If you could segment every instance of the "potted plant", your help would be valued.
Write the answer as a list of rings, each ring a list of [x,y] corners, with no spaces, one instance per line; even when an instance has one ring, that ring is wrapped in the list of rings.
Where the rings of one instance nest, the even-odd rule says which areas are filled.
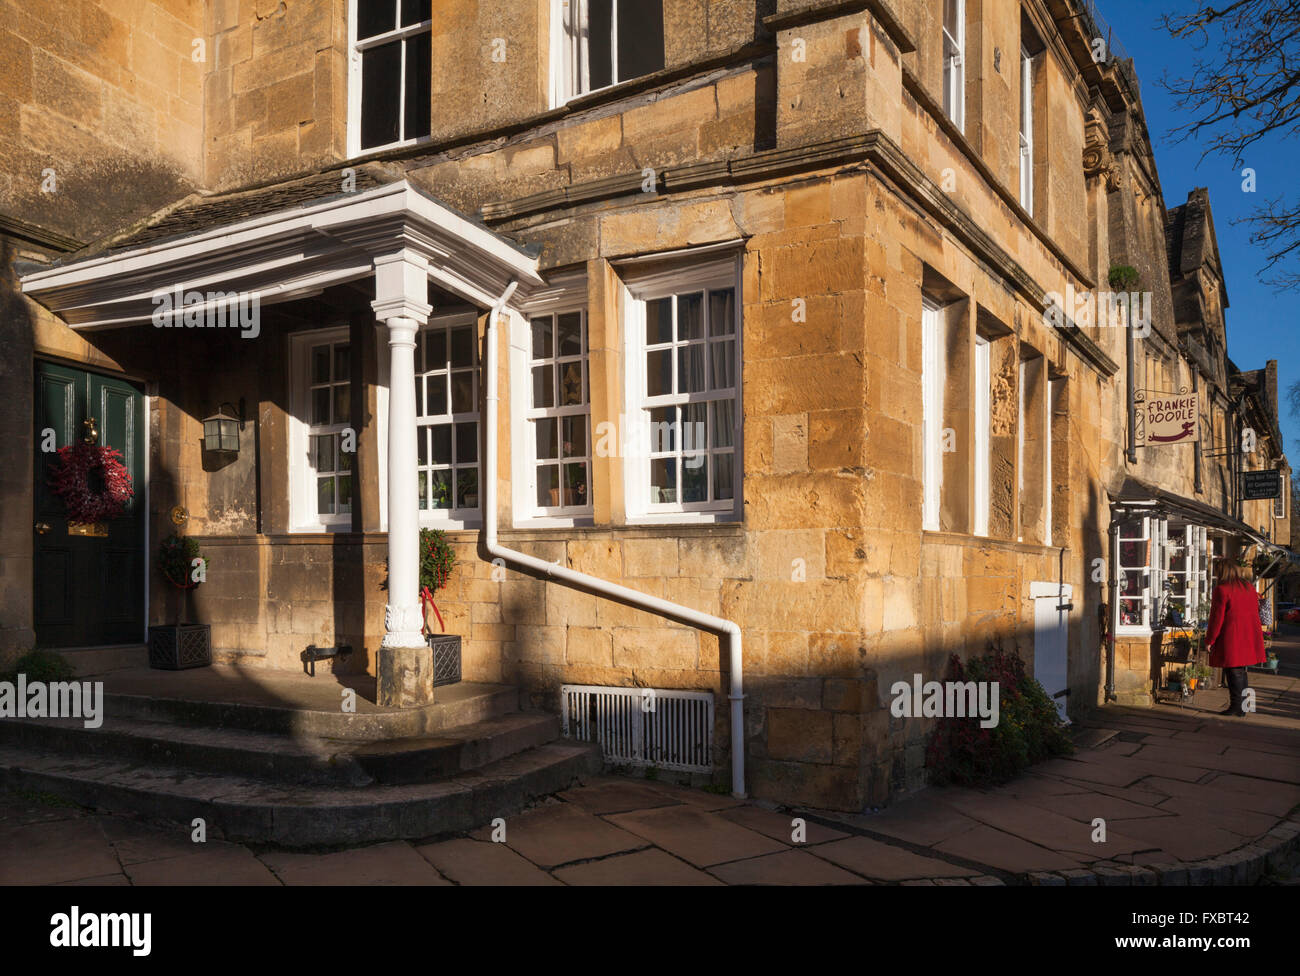
[[[1267,657],[1265,662],[1258,667],[1275,672],[1278,670],[1279,660],[1276,653],[1271,650],[1267,652]]]
[[[447,541],[443,530],[421,528],[420,533],[419,583],[424,624],[428,642],[433,653],[434,687],[457,683],[461,680],[461,635],[447,635],[441,615],[434,600],[434,593],[446,586],[456,560],[455,552]],[[428,613],[431,608],[443,633],[433,633],[428,623]]]
[[[149,661],[152,668],[175,670],[206,666],[212,664],[210,625],[189,622],[191,592],[205,581],[208,561],[203,555],[196,540],[173,533],[162,541],[158,555],[158,568],[166,583],[173,591],[174,623],[149,627]]]
[[[1267,553],[1259,553],[1253,560],[1252,569],[1256,579],[1267,579],[1276,577],[1281,571],[1285,561],[1276,559],[1276,557]]]

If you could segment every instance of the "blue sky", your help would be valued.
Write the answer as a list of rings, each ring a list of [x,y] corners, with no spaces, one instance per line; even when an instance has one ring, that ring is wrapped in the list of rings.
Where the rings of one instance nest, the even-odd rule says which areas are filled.
[[[1195,58],[1214,54],[1211,48],[1198,52],[1184,41],[1172,39],[1159,25],[1160,14],[1193,12],[1197,5],[1189,0],[1098,0],[1098,8],[1134,60],[1140,83],[1142,99],[1167,207],[1172,208],[1185,202],[1188,191],[1197,186],[1208,186],[1228,295],[1227,332],[1230,357],[1242,371],[1262,367],[1269,358],[1278,360],[1279,414],[1287,452],[1293,464],[1300,455],[1300,424],[1288,414],[1285,390],[1300,377],[1300,345],[1296,333],[1295,310],[1300,293],[1278,293],[1257,277],[1264,264],[1264,251],[1248,243],[1249,228],[1231,222],[1250,213],[1262,201],[1300,192],[1295,158],[1300,152],[1300,141],[1269,138],[1248,150],[1241,166],[1255,169],[1257,193],[1243,193],[1240,168],[1233,168],[1230,159],[1214,155],[1199,161],[1204,146],[1190,140],[1179,144],[1168,137],[1169,130],[1182,123],[1187,116],[1174,112],[1173,99],[1158,83],[1167,70],[1170,79],[1188,76]]]

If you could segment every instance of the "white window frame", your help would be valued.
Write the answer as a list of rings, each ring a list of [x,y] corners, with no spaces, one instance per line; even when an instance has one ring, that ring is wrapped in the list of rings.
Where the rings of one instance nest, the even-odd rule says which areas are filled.
[[[290,532],[299,533],[352,531],[352,512],[322,516],[317,510],[317,478],[311,448],[311,437],[320,434],[337,434],[349,426],[346,422],[318,426],[311,423],[311,398],[310,351],[314,347],[326,344],[332,346],[343,341],[351,346],[350,355],[355,356],[359,352],[350,341],[350,330],[348,325],[295,333],[290,336],[290,395],[292,408],[289,412],[289,448]],[[354,453],[352,499],[355,507],[359,486],[358,472]],[[351,389],[349,398],[357,392]]]
[[[1053,412],[1056,399],[1061,389],[1061,379],[1052,379],[1049,374],[1046,378],[1045,416],[1044,421],[1044,545],[1051,547],[1053,536],[1053,492],[1054,488],[1053,473]]]
[[[624,458],[625,503],[629,524],[702,523],[733,521],[743,518],[743,340],[742,336],[743,304],[740,254],[720,260],[709,260],[693,265],[681,264],[669,271],[626,278],[621,293],[625,346],[625,400],[626,446],[619,445]],[[732,498],[708,502],[651,502],[649,494],[651,435],[648,407],[676,405],[722,399],[709,392],[658,396],[652,400],[646,396],[646,302],[679,294],[726,288],[734,290],[734,426],[732,436],[733,473]],[[710,370],[707,295],[705,299],[705,372]],[[703,462],[711,467],[712,447]],[[677,356],[673,356],[673,369],[676,376]]]
[[[966,15],[965,0],[954,0],[956,21],[954,35],[946,21],[946,2],[943,16],[945,22],[941,23],[943,70],[943,107],[945,112],[958,129],[964,133],[964,100],[965,74],[964,70],[965,24]]]
[[[591,392],[591,354],[586,277],[582,275],[553,281],[549,293],[510,313],[510,387],[512,455],[512,516],[515,527],[592,525],[595,488],[594,462],[596,437],[592,429]],[[579,407],[533,408],[532,403],[532,320],[548,316],[556,317],[573,311],[582,314],[584,350],[581,357],[586,402]],[[541,417],[556,417],[585,414],[587,431],[586,461],[588,468],[588,500],[586,505],[553,508],[539,506],[537,502],[537,459],[534,421]]]
[[[348,156],[353,157],[395,148],[422,144],[432,141],[432,134],[361,149],[362,99],[362,51],[396,42],[402,42],[402,54],[399,78],[398,109],[399,133],[405,126],[406,41],[422,33],[431,33],[432,19],[361,40],[357,39],[357,0],[348,0],[348,105],[347,136]],[[394,0],[396,11],[400,14],[400,0]]]
[[[1272,511],[1273,520],[1285,520],[1287,516],[1288,499],[1290,494],[1290,474],[1284,470],[1280,475],[1281,489],[1279,497],[1273,500]]]
[[[1034,191],[1033,170],[1034,137],[1033,132],[1033,57],[1023,44],[1020,49],[1020,122],[1019,141],[1020,163],[1020,203],[1029,215],[1033,216],[1033,195]]]
[[[943,470],[943,416],[946,381],[944,366],[944,318],[940,305],[928,299],[922,300],[923,464],[923,530],[940,531]]]
[[[612,3],[611,26],[611,73],[614,80],[610,85],[595,89],[591,89],[587,54],[588,20],[588,0],[553,0],[551,14],[550,56],[551,62],[551,107],[556,108],[577,97],[613,88],[635,78],[619,78],[618,71],[617,33],[618,27],[618,1]]]
[[[974,525],[974,535],[984,537],[989,535],[990,508],[991,448],[991,345],[989,339],[977,335],[975,339],[974,359],[975,387],[974,407],[975,411],[974,467],[975,471]]]
[[[1116,635],[1146,636],[1152,632],[1153,603],[1160,592],[1160,582],[1157,578],[1160,561],[1158,524],[1161,520],[1148,515],[1123,522],[1117,535],[1115,613]],[[1130,565],[1122,562],[1123,543],[1127,542],[1146,542],[1146,562],[1142,565]],[[1125,570],[1141,573],[1145,581],[1139,596],[1123,596],[1122,591],[1122,582]],[[1123,601],[1141,601],[1140,623],[1123,623]],[[1142,535],[1124,534],[1126,527],[1141,522]]]

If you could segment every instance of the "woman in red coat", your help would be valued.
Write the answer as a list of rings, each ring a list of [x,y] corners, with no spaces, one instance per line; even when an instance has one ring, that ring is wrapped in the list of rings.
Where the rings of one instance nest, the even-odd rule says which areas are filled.
[[[1205,642],[1210,650],[1210,666],[1224,669],[1230,695],[1230,705],[1220,714],[1244,716],[1242,704],[1247,684],[1247,668],[1264,662],[1265,656],[1263,636],[1259,613],[1259,598],[1243,567],[1229,559],[1221,558],[1218,562],[1218,580],[1213,595]]]

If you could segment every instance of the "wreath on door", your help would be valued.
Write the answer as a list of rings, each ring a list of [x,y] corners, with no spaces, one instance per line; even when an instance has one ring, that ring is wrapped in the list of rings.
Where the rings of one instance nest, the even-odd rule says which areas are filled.
[[[114,448],[81,442],[57,450],[58,466],[49,479],[50,488],[64,503],[68,523],[88,524],[116,519],[121,516],[134,493],[132,480],[122,461],[122,454]]]

